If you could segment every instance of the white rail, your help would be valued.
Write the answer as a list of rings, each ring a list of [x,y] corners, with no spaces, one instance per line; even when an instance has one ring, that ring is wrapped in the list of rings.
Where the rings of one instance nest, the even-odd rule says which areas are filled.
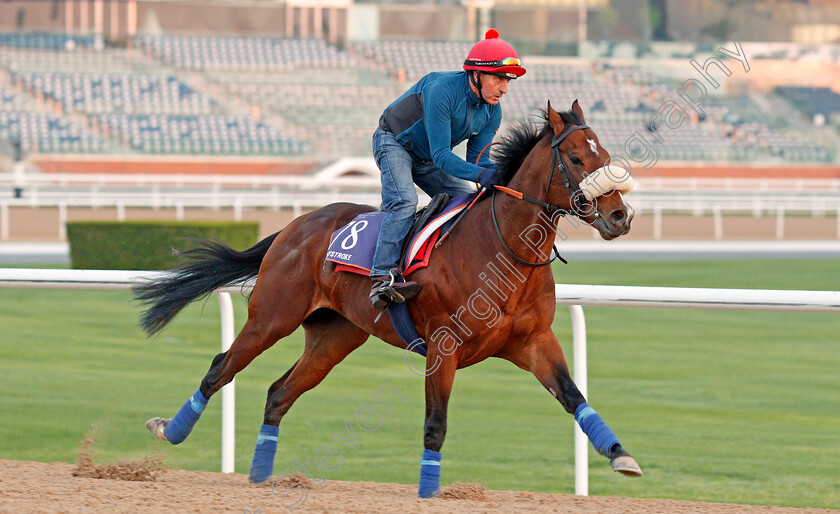
[[[163,186],[181,188],[210,187],[216,189],[247,187],[256,189],[277,186],[311,189],[323,187],[379,187],[380,183],[378,170],[372,158],[353,158],[340,160],[312,174],[296,175],[143,174],[95,173],[28,173],[23,176],[13,173],[0,173],[0,187],[12,185],[30,188],[55,187],[140,187]],[[702,191],[781,192],[840,192],[840,178],[745,178],[707,177],[636,177],[636,188],[640,191],[677,191],[698,192]],[[357,174],[348,175],[349,170]]]
[[[156,208],[178,206],[211,208],[230,207],[238,203],[254,208],[271,208],[303,202],[309,205],[320,206],[339,201],[379,201],[379,192],[373,188],[349,190],[336,187],[313,190],[300,190],[281,188],[252,190],[248,189],[162,189],[157,187],[144,189],[72,189],[64,188],[32,190],[25,190],[20,197],[15,197],[13,189],[3,189],[0,185],[0,202],[10,206],[27,207],[52,207],[63,204],[79,207],[95,208],[122,204],[132,207]],[[797,212],[818,215],[832,214],[840,205],[840,193],[755,193],[751,194],[699,193],[684,194],[635,191],[627,195],[628,201],[645,209],[659,208],[665,211],[687,212],[697,214],[709,213],[715,207],[731,212],[740,212],[759,216],[763,213],[774,212],[781,208]]]
[[[840,291],[773,290],[660,287],[618,286],[555,284],[556,299],[558,304],[600,306],[691,308],[705,309],[840,312]]]
[[[125,221],[126,210],[131,208],[174,211],[174,219],[184,221],[187,209],[230,209],[233,221],[241,221],[245,210],[290,208],[296,218],[306,209],[313,209],[337,202],[349,202],[378,206],[380,194],[374,191],[342,191],[337,188],[328,191],[234,190],[166,190],[154,189],[143,191],[72,191],[66,190],[44,191],[30,191],[20,198],[13,198],[11,191],[0,190],[0,240],[8,240],[12,223],[10,217],[11,208],[41,208],[58,209],[57,228],[59,239],[64,240],[66,236],[66,223],[69,208],[115,209],[115,221]],[[774,194],[735,195],[713,194],[672,195],[666,198],[656,193],[632,192],[627,197],[638,215],[650,216],[653,221],[653,240],[661,240],[664,215],[675,214],[699,216],[710,214],[713,218],[715,240],[724,240],[724,216],[728,214],[775,217],[775,240],[785,239],[786,217],[797,214],[815,217],[835,217],[836,238],[840,239],[840,194],[818,195]],[[421,206],[428,202],[428,197],[421,195]]]
[[[840,178],[788,178],[710,177],[696,176],[694,177],[640,177],[636,179],[637,187],[645,191],[723,191],[765,192],[770,191],[794,192],[809,191],[829,191],[840,192]],[[698,170],[698,175],[702,175],[702,171]]]
[[[307,187],[288,184],[251,182],[243,178],[239,183],[230,183],[224,189],[216,184],[193,183],[187,184],[151,184],[131,187],[117,184],[105,185],[93,181],[87,185],[77,184],[75,188],[62,184],[43,186],[32,186],[17,190],[16,186],[0,184],[0,201],[12,206],[49,207],[64,203],[84,207],[98,207],[124,203],[131,206],[155,208],[180,204],[205,207],[230,206],[236,201],[254,207],[271,207],[290,204],[293,199],[307,198],[309,202],[322,205],[337,201],[351,201],[358,196],[378,198],[380,185],[372,183],[370,179],[348,179],[338,178],[328,183],[321,182]],[[772,212],[781,207],[789,210],[822,214],[833,212],[840,204],[840,191],[823,190],[817,191],[669,191],[647,190],[638,187],[627,195],[629,200],[646,208],[657,206],[667,211],[708,212],[715,206],[731,211],[741,211],[758,215],[762,212]]]
[[[840,291],[767,290],[622,286],[608,286],[565,284],[555,284],[556,303],[569,305],[573,330],[573,346],[574,380],[584,397],[588,398],[586,327],[582,305],[603,306],[753,310],[831,312],[840,313]],[[588,495],[588,439],[579,426],[575,423],[575,495]]]
[[[582,305],[599,306],[646,307],[828,312],[840,313],[840,291],[765,290],[582,285],[555,284],[556,303],[569,305],[573,332],[574,379],[582,394],[587,397],[588,388],[587,371],[586,329]],[[0,268],[0,287],[94,289],[124,290],[143,281],[158,278],[162,272],[99,270],[59,270]],[[234,469],[234,381],[222,389],[222,473],[231,473]],[[575,494],[588,495],[588,442],[584,433],[575,424]],[[218,291],[221,311],[222,337],[222,350],[227,351],[234,338],[233,310],[229,292],[249,291],[250,284],[225,287]]]
[[[129,208],[174,210],[176,220],[185,220],[185,210],[205,208],[231,210],[234,221],[243,220],[243,210],[291,208],[296,218],[307,208],[316,208],[339,201],[376,205],[380,202],[378,170],[372,158],[344,158],[312,174],[302,175],[198,175],[136,174],[0,173],[0,240],[8,240],[10,232],[10,207],[37,207],[58,209],[58,238],[64,241],[69,208],[113,208],[117,221],[124,221]],[[704,177],[639,177],[634,191],[627,196],[639,216],[643,213],[652,215],[654,240],[662,239],[663,214],[712,215],[715,240],[724,240],[724,215],[732,214],[776,217],[775,240],[785,239],[786,217],[797,214],[815,217],[836,216],[836,237],[840,240],[840,178],[726,178]],[[428,199],[421,194],[423,204]]]

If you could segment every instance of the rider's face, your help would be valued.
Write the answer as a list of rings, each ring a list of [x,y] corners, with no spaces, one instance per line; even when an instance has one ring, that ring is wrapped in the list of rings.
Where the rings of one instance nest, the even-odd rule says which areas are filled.
[[[508,93],[508,86],[511,79],[489,74],[481,74],[480,78],[482,87],[481,92],[482,96],[486,103],[493,105],[498,104],[504,94]]]

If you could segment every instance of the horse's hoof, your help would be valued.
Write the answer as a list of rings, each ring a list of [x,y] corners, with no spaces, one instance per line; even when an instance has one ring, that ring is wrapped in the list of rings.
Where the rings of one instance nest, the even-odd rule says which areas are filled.
[[[166,419],[158,417],[156,417],[147,421],[145,426],[154,436],[160,439],[168,442],[164,432],[167,424],[169,423],[170,419]]]
[[[439,486],[436,490],[432,491],[421,491],[418,493],[418,497],[424,499],[432,498],[440,496],[441,492]]]
[[[643,474],[641,469],[633,457],[629,455],[622,455],[611,460],[610,464],[613,470],[629,477],[641,477]]]
[[[249,474],[249,483],[259,484],[265,482],[271,477],[271,473],[267,474],[260,472],[258,472],[252,469]]]

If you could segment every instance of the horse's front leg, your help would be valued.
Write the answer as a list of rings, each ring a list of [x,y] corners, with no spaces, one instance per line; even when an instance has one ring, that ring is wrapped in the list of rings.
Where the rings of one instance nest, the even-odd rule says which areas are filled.
[[[424,432],[424,450],[421,462],[421,470],[418,494],[420,498],[428,498],[438,495],[440,491],[441,459],[442,455],[440,451],[445,439],[447,420],[447,408],[455,373],[457,366],[457,358],[453,355],[444,355],[439,351],[430,349],[427,359],[427,365],[425,383],[426,406]]]
[[[635,477],[642,476],[642,470],[631,455],[622,447],[617,437],[596,411],[588,404],[570,376],[567,363],[560,345],[553,333],[549,332],[535,337],[528,341],[516,355],[503,355],[519,366],[532,372],[540,382],[563,406],[567,412],[574,415],[576,421],[599,453],[610,459],[612,469],[625,475]]]

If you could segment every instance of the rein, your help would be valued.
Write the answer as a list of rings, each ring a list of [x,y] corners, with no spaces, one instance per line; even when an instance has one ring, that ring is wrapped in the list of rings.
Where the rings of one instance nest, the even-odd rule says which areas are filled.
[[[499,227],[495,209],[495,199],[497,191],[508,194],[520,200],[524,200],[544,208],[553,214],[559,212],[563,216],[574,212],[556,205],[544,202],[507,187],[496,185],[491,196],[491,214],[497,236],[508,254],[521,264],[533,267],[547,266],[557,259],[567,264],[566,260],[560,255],[556,245],[552,245],[554,255],[548,260],[536,263],[523,260],[515,254],[506,243]],[[555,166],[560,170],[566,187],[570,192],[577,208],[582,209],[581,197],[583,194],[579,184],[574,178],[567,167],[560,151],[560,145],[572,132],[588,128],[588,125],[576,125],[566,130],[560,135],[552,139],[551,146],[553,150],[553,156],[551,170],[548,177],[546,188],[546,197],[550,198],[549,193],[551,181]]]

